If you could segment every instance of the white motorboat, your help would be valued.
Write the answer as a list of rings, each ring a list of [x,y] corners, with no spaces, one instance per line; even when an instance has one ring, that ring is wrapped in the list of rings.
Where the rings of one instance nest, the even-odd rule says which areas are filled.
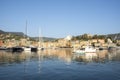
[[[23,47],[24,51],[31,51],[31,47]]]
[[[91,46],[86,46],[85,48],[81,48],[73,51],[75,53],[92,53],[96,52],[96,49]]]
[[[44,48],[42,47],[38,47],[37,50],[39,51],[40,50],[44,50]]]

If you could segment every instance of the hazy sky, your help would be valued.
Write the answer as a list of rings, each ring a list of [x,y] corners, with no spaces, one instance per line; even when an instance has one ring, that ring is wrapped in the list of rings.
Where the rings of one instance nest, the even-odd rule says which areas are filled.
[[[37,36],[39,35],[38,32],[39,27],[43,28],[42,29],[42,35],[48,37],[64,37],[68,35],[80,35],[85,33],[96,34],[103,34],[116,33],[120,32],[120,0],[0,0],[0,29],[1,29],[5,31],[9,31],[24,32],[25,34],[25,24],[27,19],[28,25],[28,35],[31,36]]]

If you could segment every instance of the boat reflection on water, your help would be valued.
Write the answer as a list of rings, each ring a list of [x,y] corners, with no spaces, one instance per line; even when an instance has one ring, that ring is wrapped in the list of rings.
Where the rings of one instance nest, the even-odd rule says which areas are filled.
[[[89,62],[96,61],[97,57],[98,59],[97,53],[85,53],[83,54],[74,54],[73,56],[73,60],[77,61],[78,62],[86,62],[84,63]]]
[[[5,64],[10,63],[8,64],[13,63],[19,63],[23,62],[26,58],[25,54],[21,53],[14,53],[2,51],[0,51],[0,62],[1,64]]]
[[[23,52],[23,53],[25,57],[23,64],[24,62],[24,73],[26,74],[28,70],[26,69],[29,67],[29,63],[31,58],[31,52],[27,51],[29,52]]]
[[[56,59],[61,60],[67,63],[71,63],[72,61],[83,62],[105,62],[111,60],[120,60],[120,52],[119,50],[115,51],[109,51],[105,50],[96,52],[97,53],[92,53],[78,54],[74,54],[72,53],[72,49],[60,49],[54,50],[49,49],[45,50],[36,52],[38,53],[30,52],[14,53],[10,53],[2,51],[0,53],[0,63],[18,63],[22,62],[26,63],[27,66],[28,64],[30,61],[30,60],[35,59],[39,61],[38,63],[41,64],[41,61],[44,61],[45,58],[45,60],[48,59],[54,59],[54,60]]]
[[[42,64],[43,58],[43,54],[42,49],[40,52],[40,49],[37,53],[38,57],[38,73],[41,73]]]
[[[51,49],[47,49],[49,50],[44,50],[43,52],[44,58],[54,59],[58,59],[66,62],[66,63],[70,63],[72,59],[72,50],[70,49],[56,49],[58,50]]]
[[[116,61],[120,61],[120,50],[110,50],[112,51],[107,51],[109,52],[108,56],[109,60]]]
[[[86,62],[86,63],[90,62],[103,63],[110,61],[115,61],[113,60],[118,61],[119,60],[120,62],[120,51],[116,50],[117,51],[113,51],[103,50],[104,51],[99,51],[95,53],[90,53],[78,54],[74,54],[73,57],[74,60],[80,62]]]
[[[120,63],[120,52],[119,50],[113,51],[109,51],[105,50],[99,51],[95,53],[76,54],[71,53],[74,51],[71,49],[57,49],[55,50],[51,49],[47,49],[45,50],[44,50],[36,52],[31,52],[13,53],[8,52],[10,53],[4,51],[0,51],[0,72],[1,70],[0,76],[0,80],[9,80],[7,79],[15,80],[41,80],[68,80],[66,79],[73,80],[97,80],[118,80],[120,79],[119,74],[120,76],[120,67],[119,69]]]

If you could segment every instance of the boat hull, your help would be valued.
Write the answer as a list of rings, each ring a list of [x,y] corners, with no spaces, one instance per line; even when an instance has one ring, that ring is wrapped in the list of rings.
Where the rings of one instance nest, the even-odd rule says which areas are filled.
[[[22,52],[23,50],[23,48],[19,47],[9,47],[11,48],[6,48],[6,51],[9,52]]]

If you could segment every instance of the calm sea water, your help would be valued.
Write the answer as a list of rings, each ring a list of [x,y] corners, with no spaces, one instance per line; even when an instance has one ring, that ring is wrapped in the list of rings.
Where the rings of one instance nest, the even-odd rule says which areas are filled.
[[[60,49],[56,50],[46,50],[35,53],[33,52],[14,53],[0,51],[0,80],[120,80],[120,51],[100,51],[96,53],[77,54],[73,54],[71,49]]]

